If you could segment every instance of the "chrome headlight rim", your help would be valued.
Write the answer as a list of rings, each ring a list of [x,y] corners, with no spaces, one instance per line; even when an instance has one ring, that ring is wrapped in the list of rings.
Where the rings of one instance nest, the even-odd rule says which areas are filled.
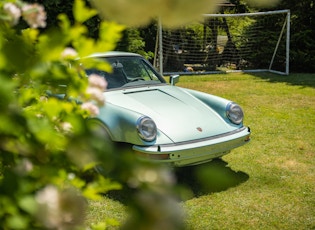
[[[150,117],[146,116],[141,116],[137,121],[136,127],[137,127],[138,134],[142,140],[149,142],[150,142],[155,140],[157,135],[157,128],[155,123]]]
[[[234,102],[230,102],[226,107],[226,114],[229,120],[234,124],[238,125],[242,124],[244,116],[243,110],[242,109],[238,104]]]

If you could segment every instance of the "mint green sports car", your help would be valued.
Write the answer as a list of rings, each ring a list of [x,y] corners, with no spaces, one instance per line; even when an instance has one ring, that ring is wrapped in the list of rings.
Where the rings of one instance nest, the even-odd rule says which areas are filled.
[[[106,105],[100,109],[100,114],[88,121],[97,127],[115,143],[127,144],[140,157],[156,162],[169,163],[176,167],[200,164],[225,155],[235,148],[243,145],[250,141],[250,128],[243,126],[243,111],[239,105],[231,101],[213,95],[175,86],[180,76],[170,76],[170,84],[156,71],[148,61],[138,54],[121,52],[110,52],[91,55],[92,58],[102,59],[112,65],[113,71],[109,73],[95,69],[86,70],[87,75],[96,74],[104,77],[108,83],[107,91],[103,93],[106,100]]]

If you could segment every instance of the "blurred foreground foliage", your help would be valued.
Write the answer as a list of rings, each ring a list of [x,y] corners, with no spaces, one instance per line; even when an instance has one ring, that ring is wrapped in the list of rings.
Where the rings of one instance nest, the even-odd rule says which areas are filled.
[[[39,4],[29,4],[19,1],[0,1],[0,171],[0,221],[2,229],[83,229],[87,199],[97,199],[108,191],[120,189],[123,184],[128,184],[138,191],[131,195],[134,201],[133,208],[136,217],[124,225],[145,229],[149,226],[158,228],[181,229],[180,219],[171,195],[172,177],[168,170],[163,168],[155,169],[136,161],[129,152],[120,153],[103,138],[95,135],[85,122],[90,114],[71,98],[76,98],[83,102],[91,100],[86,92],[88,81],[84,74],[81,64],[89,68],[94,67],[110,71],[110,67],[95,60],[77,59],[95,52],[103,52],[113,50],[121,37],[123,26],[110,22],[100,22],[98,40],[88,37],[88,29],[84,23],[96,15],[96,10],[86,6],[83,0],[75,0],[73,7],[73,21],[65,14],[58,15],[58,26],[41,32],[37,27],[44,27],[46,15]],[[101,162],[108,167],[107,170],[116,174],[115,180],[104,177],[94,172],[95,165]],[[105,221],[89,227],[95,229],[106,229]],[[48,94],[64,94],[68,100],[61,100],[56,97],[48,97]],[[30,25],[23,29],[16,25],[22,19]],[[154,213],[162,210],[170,210],[164,215]],[[164,221],[165,215],[172,217],[172,220]],[[25,10],[24,6],[34,7],[30,10]],[[34,24],[34,19],[42,20]],[[27,18],[31,14],[35,17]],[[145,217],[140,213],[146,213]]]

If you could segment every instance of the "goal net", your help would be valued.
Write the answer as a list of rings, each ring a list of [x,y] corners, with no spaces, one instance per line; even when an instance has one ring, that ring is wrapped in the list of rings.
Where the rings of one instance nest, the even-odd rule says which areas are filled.
[[[280,10],[276,11],[236,14],[208,14],[203,16],[203,21],[194,23],[175,29],[164,29],[160,24],[159,28],[158,39],[154,64],[160,71],[163,75],[178,74],[205,74],[223,72],[252,72],[269,71],[285,75],[289,75],[289,47],[290,25],[290,10]]]

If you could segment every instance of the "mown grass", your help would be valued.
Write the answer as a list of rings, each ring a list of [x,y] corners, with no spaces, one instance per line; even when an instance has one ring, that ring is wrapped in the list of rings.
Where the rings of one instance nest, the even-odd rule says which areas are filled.
[[[245,124],[250,126],[252,131],[252,141],[248,144],[231,152],[222,159],[203,165],[180,170],[180,183],[190,189],[192,195],[182,201],[182,206],[186,214],[187,229],[315,229],[315,74],[292,74],[288,76],[280,76],[266,73],[265,74],[230,74],[199,76],[183,76],[177,86],[190,88],[224,97],[235,101],[241,105],[245,112]],[[127,207],[118,201],[104,197],[103,201],[91,202],[87,223],[91,223],[111,217],[121,222],[128,216]],[[199,174],[203,176],[203,180],[209,182],[205,185],[197,182],[196,178]]]

